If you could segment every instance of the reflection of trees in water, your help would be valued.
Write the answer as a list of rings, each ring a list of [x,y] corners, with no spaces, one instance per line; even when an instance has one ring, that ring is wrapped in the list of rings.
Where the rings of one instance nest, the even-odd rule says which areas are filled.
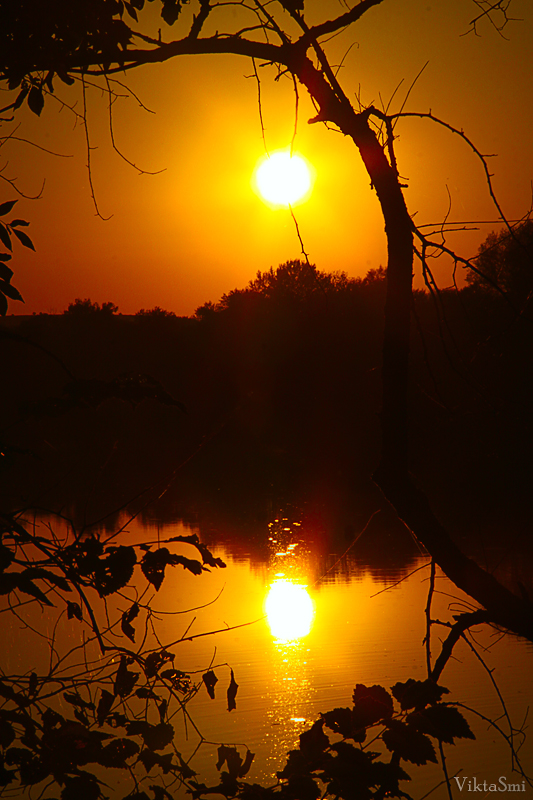
[[[379,367],[384,281],[378,277],[303,296],[281,284],[273,298],[246,291],[233,292],[234,302],[205,321],[178,318],[114,317],[90,320],[50,316],[1,323],[42,344],[80,377],[109,383],[125,372],[148,374],[187,407],[187,414],[146,399],[138,408],[110,397],[99,408],[76,409],[57,417],[37,416],[39,404],[52,397],[61,398],[68,379],[59,365],[22,342],[10,341],[3,358],[4,379],[11,390],[0,397],[4,419],[19,420],[21,403],[33,402],[32,417],[25,412],[4,443],[14,447],[0,491],[1,497],[58,509],[77,502],[71,512],[79,519],[85,510],[88,521],[98,519],[156,483],[151,496],[158,497],[177,467],[180,473],[161,501],[162,514],[200,522],[206,508],[211,515],[270,519],[269,504],[284,506],[287,500],[322,508],[343,506],[348,496],[356,499],[339,526],[360,529],[382,500],[368,478],[377,460]],[[475,384],[465,383],[445,354],[455,352],[453,342],[443,342],[431,298],[418,294],[414,299],[426,346],[413,339],[413,469],[421,482],[439,486],[434,499],[440,515],[463,534],[479,527],[485,539],[508,523],[510,512],[519,525],[527,510],[519,497],[528,493],[529,471],[524,468],[531,445],[528,383],[520,365],[530,361],[531,337],[525,322],[519,321],[502,337],[511,320],[502,300],[468,288],[459,295],[442,293],[443,310],[463,359],[473,361]],[[435,390],[425,359],[440,387],[440,406],[430,400]],[[479,331],[474,337],[469,319],[474,321]]]

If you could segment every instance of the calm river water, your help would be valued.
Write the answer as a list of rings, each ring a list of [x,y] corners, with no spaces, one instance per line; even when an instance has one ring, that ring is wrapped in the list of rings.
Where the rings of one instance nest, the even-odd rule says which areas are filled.
[[[380,546],[386,567],[379,567],[380,557],[369,559],[360,539],[346,552],[351,542],[333,546],[294,515],[280,515],[255,526],[245,538],[202,532],[201,538],[228,566],[196,577],[178,567],[168,569],[164,584],[151,600],[157,634],[163,646],[191,636],[170,648],[176,655],[174,667],[199,677],[210,666],[219,679],[213,701],[203,687],[187,707],[195,726],[205,739],[190,762],[202,781],[216,780],[216,745],[222,743],[246,746],[256,755],[247,779],[268,785],[284,763],[284,757],[322,711],[351,705],[351,696],[356,683],[389,687],[399,681],[426,678],[425,615],[430,569],[427,557],[414,551],[395,560],[384,541]],[[505,735],[528,724],[527,713],[532,701],[533,646],[485,627],[474,630],[471,640],[478,657],[464,641],[459,643],[439,682],[451,691],[445,699],[465,705],[474,711],[463,711],[476,737],[445,749],[449,774],[492,783],[504,775],[509,783],[523,781],[513,770],[513,762],[506,740],[487,720],[494,719]],[[417,800],[429,795],[436,800],[447,797],[441,767],[406,765],[412,781],[401,788]],[[446,622],[453,621],[453,614],[472,607],[467,598],[438,573],[431,617]],[[135,520],[120,535],[119,542],[160,541],[197,531],[180,523],[164,526]],[[199,745],[198,733],[179,716],[173,720],[183,755],[189,757]],[[529,734],[519,754],[526,773],[533,775],[533,734]],[[237,709],[228,714],[225,698],[232,668],[238,685]],[[432,630],[432,654],[435,659],[448,629],[435,625]],[[15,624],[6,641],[15,654],[20,629]],[[523,743],[519,734],[513,736],[516,749]],[[454,798],[467,793],[467,783],[461,793],[456,785]],[[524,796],[533,798],[533,788],[527,787]],[[221,631],[210,636],[197,636],[209,631]]]
[[[165,611],[179,611],[209,603],[207,607],[185,614],[161,616],[158,633],[163,643],[183,636],[228,628],[226,632],[182,642],[176,649],[176,667],[185,671],[203,670],[212,663],[219,680],[214,702],[202,690],[188,707],[194,721],[208,741],[247,745],[256,755],[248,779],[268,784],[277,770],[283,767],[286,752],[297,745],[299,736],[324,710],[349,706],[355,684],[392,686],[398,681],[426,678],[425,616],[430,568],[427,556],[414,554],[398,566],[383,554],[387,566],[382,568],[362,556],[358,541],[347,552],[334,552],[324,539],[314,534],[294,515],[257,526],[257,537],[220,542],[215,531],[208,545],[228,566],[199,577],[174,570],[153,603]],[[533,646],[486,628],[474,630],[472,641],[487,668],[465,643],[459,643],[439,682],[452,692],[446,698],[475,710],[464,712],[477,739],[445,747],[449,774],[493,782],[503,776],[517,781],[509,748],[500,733],[485,720],[494,719],[507,736],[510,722],[517,729],[527,722],[527,711],[533,700],[532,680]],[[469,600],[439,574],[432,609],[432,618],[453,622],[452,615],[471,607]],[[440,767],[407,765],[413,781],[402,788],[419,800],[444,779]],[[192,762],[201,774],[215,775],[216,749],[204,743]],[[239,686],[236,711],[227,713],[225,695],[231,666]],[[520,752],[521,764],[530,776],[533,772],[533,735],[529,736]],[[152,538],[164,538],[191,531],[178,525],[152,530]],[[432,652],[435,659],[448,629],[434,625],[432,633]],[[438,799],[449,796],[442,785],[431,796]],[[190,749],[196,744],[189,729]],[[496,682],[506,709],[491,680]],[[131,536],[141,533],[130,525]]]

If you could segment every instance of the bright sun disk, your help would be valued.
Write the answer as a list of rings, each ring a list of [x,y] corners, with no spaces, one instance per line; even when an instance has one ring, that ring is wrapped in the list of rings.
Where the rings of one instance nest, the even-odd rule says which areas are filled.
[[[272,205],[288,207],[306,198],[312,188],[312,177],[310,167],[304,158],[296,154],[291,155],[289,149],[276,151],[262,158],[257,167],[254,174],[254,181],[257,191],[264,200]]]

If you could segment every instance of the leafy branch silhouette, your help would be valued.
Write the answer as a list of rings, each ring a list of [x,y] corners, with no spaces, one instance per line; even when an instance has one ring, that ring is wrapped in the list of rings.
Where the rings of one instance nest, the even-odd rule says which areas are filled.
[[[140,785],[137,770],[182,783],[190,780],[195,774],[175,745],[176,722],[180,714],[202,743],[204,738],[187,711],[187,704],[204,685],[214,700],[214,683],[218,680],[212,666],[202,677],[177,668],[176,654],[158,640],[149,594],[160,590],[168,568],[179,567],[195,575],[226,566],[194,535],[172,537],[157,548],[152,544],[108,546],[95,535],[83,537],[74,533],[63,542],[53,535],[43,536],[9,515],[2,515],[0,531],[0,594],[7,600],[1,612],[14,614],[30,631],[45,639],[50,654],[48,668],[15,675],[2,674],[0,681],[0,792],[11,791],[17,783],[23,789],[43,783],[61,787],[61,800],[102,797],[105,769],[127,770],[138,792]],[[78,643],[60,655],[56,632],[66,619],[79,626]],[[32,623],[31,612],[37,608],[60,611],[49,636],[41,620],[37,629]],[[228,711],[235,709],[238,686],[232,669],[227,693]],[[154,784],[154,797],[170,797],[164,785]],[[176,548],[195,551],[196,557],[176,552]],[[143,578],[147,585],[142,591],[137,588]]]

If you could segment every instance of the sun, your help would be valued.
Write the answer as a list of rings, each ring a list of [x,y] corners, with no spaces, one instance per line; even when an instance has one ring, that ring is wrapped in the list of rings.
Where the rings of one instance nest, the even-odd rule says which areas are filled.
[[[254,172],[253,181],[254,187],[262,199],[273,206],[289,207],[307,199],[311,191],[313,182],[312,169],[307,161],[300,155],[294,153],[291,155],[290,148],[275,151],[263,157],[259,162]]]

